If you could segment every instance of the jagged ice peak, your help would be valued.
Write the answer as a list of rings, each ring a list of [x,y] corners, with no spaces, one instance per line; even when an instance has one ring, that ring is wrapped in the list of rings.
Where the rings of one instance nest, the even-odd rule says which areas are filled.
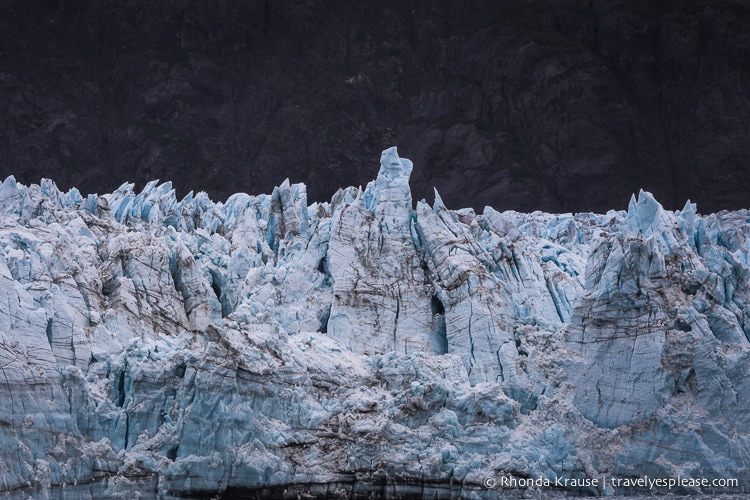
[[[334,487],[350,493],[465,495],[487,498],[520,491],[495,480],[501,477],[556,479],[589,478],[587,486],[570,483],[562,489],[586,494],[625,494],[635,492],[603,477],[738,478],[732,486],[683,486],[670,492],[734,493],[749,490],[750,416],[743,406],[750,393],[750,213],[746,210],[701,216],[689,201],[680,212],[667,211],[646,191],[632,198],[627,211],[573,214],[448,210],[437,193],[432,207],[422,200],[413,207],[408,182],[413,165],[393,148],[383,151],[378,177],[364,188],[341,188],[329,202],[308,204],[305,186],[284,181],[269,195],[234,194],[223,204],[193,192],[178,201],[170,183],[149,182],[139,194],[127,183],[111,194],[82,196],[75,188],[63,194],[50,180],[26,187],[9,177],[0,186],[0,450],[0,491],[20,491],[36,497],[131,495],[134,491],[163,498],[271,488],[324,496]]]

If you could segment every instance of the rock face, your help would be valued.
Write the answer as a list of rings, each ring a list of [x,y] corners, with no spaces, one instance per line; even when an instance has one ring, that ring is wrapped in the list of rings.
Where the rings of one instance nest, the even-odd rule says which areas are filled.
[[[448,206],[564,212],[601,211],[626,204],[631,193],[645,187],[673,211],[687,199],[697,200],[705,213],[746,207],[750,194],[750,74],[750,9],[744,0],[632,2],[600,0],[475,0],[469,3],[453,0],[355,2],[335,0],[317,2],[250,0],[179,2],[48,0],[43,1],[0,0],[0,179],[12,174],[26,184],[53,177],[65,189],[75,185],[83,192],[110,192],[124,181],[136,181],[139,190],[152,179],[172,180],[180,197],[193,188],[223,200],[236,191],[269,192],[286,178],[306,183],[311,201],[327,201],[340,186],[364,185],[376,175],[370,159],[395,142],[416,164],[411,181],[416,199],[430,198],[436,185]]]
[[[0,186],[0,490],[39,497],[132,496],[136,491],[159,498],[256,491],[330,495],[415,495],[486,498],[523,491],[486,478],[557,480],[633,477],[739,479],[736,485],[683,486],[670,492],[748,492],[750,420],[743,406],[750,394],[750,215],[747,210],[700,216],[689,201],[681,212],[666,211],[649,193],[640,192],[625,211],[574,215],[448,209],[438,194],[432,207],[421,200],[413,210],[408,180],[413,166],[392,148],[383,152],[378,178],[365,187],[340,190],[330,203],[307,204],[306,186],[285,181],[268,196],[233,195],[226,203],[213,203],[203,192],[177,201],[171,185],[151,183],[137,195],[129,184],[108,195],[82,197],[76,189],[63,193],[50,180],[27,187],[8,177]],[[610,483],[564,486],[570,492],[596,494],[651,492]]]

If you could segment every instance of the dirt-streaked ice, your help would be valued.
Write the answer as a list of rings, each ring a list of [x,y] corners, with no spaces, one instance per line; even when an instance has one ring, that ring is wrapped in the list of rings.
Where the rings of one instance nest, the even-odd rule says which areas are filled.
[[[246,488],[324,483],[386,485],[478,498],[494,494],[484,487],[486,477],[547,478],[654,477],[739,478],[732,492],[750,488],[747,472],[750,461],[750,214],[746,210],[701,216],[691,202],[674,214],[642,191],[626,210],[599,215],[449,210],[437,194],[434,205],[412,201],[408,181],[412,166],[392,148],[383,152],[379,176],[365,188],[341,189],[329,203],[307,204],[305,185],[284,182],[269,196],[239,194],[215,204],[203,192],[177,201],[170,184],[149,183],[139,194],[128,183],[109,195],[83,197],[76,189],[62,194],[50,180],[25,188],[9,177],[0,187],[0,490],[46,496],[59,485],[102,479],[109,494],[125,493],[131,480],[151,475],[151,493],[164,497]],[[597,495],[622,492],[610,486],[576,489]]]

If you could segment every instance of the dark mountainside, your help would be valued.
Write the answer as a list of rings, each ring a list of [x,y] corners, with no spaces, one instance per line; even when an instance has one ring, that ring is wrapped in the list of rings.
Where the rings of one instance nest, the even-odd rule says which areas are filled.
[[[750,4],[745,1],[676,0],[656,2],[592,1],[342,1],[122,1],[50,0],[43,2],[0,0],[0,176],[12,175],[25,185],[49,176],[64,190],[75,185],[83,192],[109,192],[125,181],[172,180],[180,196],[190,189],[205,190],[216,200],[237,192],[268,193],[286,177],[307,184],[310,201],[328,199],[338,187],[364,184],[376,176],[380,151],[392,145],[415,163],[412,185],[414,198],[431,197],[435,185],[450,208],[491,205],[500,210],[597,211],[625,207],[631,192],[647,188],[669,209],[680,208],[689,197],[703,213],[750,206]]]

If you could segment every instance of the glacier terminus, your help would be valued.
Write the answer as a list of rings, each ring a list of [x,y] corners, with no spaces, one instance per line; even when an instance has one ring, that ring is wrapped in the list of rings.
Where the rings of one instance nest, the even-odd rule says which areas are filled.
[[[139,194],[127,183],[111,194],[82,196],[75,188],[63,194],[50,179],[27,187],[8,177],[0,188],[0,494],[29,498],[183,498],[217,495],[358,498],[493,498],[522,494],[599,495],[668,493],[711,494],[750,492],[750,216],[748,210],[701,215],[690,201],[679,212],[668,211],[643,190],[622,210],[599,214],[557,214],[447,208],[436,191],[434,203],[413,202],[409,186],[412,165],[392,148],[383,152],[378,177],[364,188],[339,189],[330,202],[308,204],[305,186],[285,181],[269,195],[236,194],[220,204],[199,193],[178,201],[170,183],[149,182]],[[640,486],[636,478],[686,479],[676,488]]]

